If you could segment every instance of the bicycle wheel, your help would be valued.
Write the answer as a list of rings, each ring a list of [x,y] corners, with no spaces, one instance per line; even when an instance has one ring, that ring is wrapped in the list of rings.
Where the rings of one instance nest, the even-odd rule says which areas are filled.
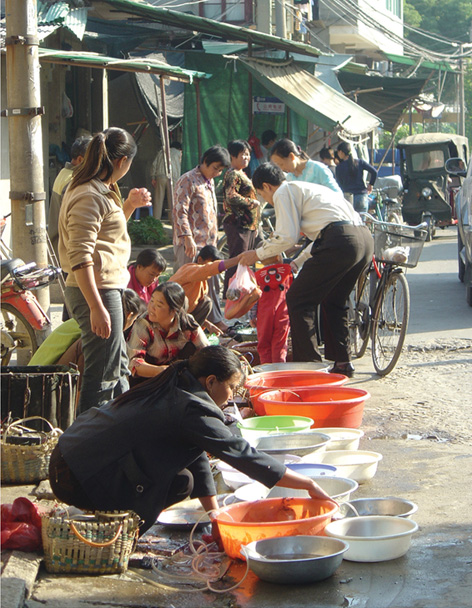
[[[403,273],[394,272],[388,277],[381,297],[376,305],[374,313],[372,332],[372,356],[374,367],[378,375],[384,376],[391,372],[399,359],[406,335],[409,317],[410,301],[408,283]]]
[[[26,365],[38,347],[38,341],[34,330],[24,317],[11,305],[7,303],[1,303],[1,365],[8,365],[14,352],[16,353],[16,365]]]
[[[348,319],[349,335],[352,351],[357,358],[361,358],[365,354],[368,344],[370,332],[371,321],[369,298],[371,289],[370,286],[371,278],[369,268],[361,276],[350,295],[349,302]]]

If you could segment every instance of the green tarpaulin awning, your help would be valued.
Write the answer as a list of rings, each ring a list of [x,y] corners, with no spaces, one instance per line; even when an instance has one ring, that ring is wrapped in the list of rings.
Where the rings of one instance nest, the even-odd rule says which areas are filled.
[[[158,61],[152,59],[148,57],[123,59],[87,52],[57,50],[53,49],[39,48],[39,61],[66,65],[83,66],[101,69],[136,72],[162,75],[168,78],[177,80],[191,84],[195,78],[199,79],[210,78],[211,74],[198,71],[189,70]]]
[[[422,68],[445,71],[456,72],[458,71],[450,63],[446,62],[433,62],[427,60],[421,61],[420,66]],[[387,59],[395,63],[412,66],[416,66],[420,60],[419,56],[415,58],[389,53],[384,53]]]
[[[414,99],[419,96],[428,79],[371,76],[355,73],[341,69],[337,75],[340,83],[345,93],[357,96],[357,103],[367,110],[373,113],[381,119],[386,130],[393,131],[400,121],[404,111]],[[370,89],[383,89],[373,91]],[[363,93],[363,89],[368,91]]]
[[[147,21],[206,34],[228,40],[241,41],[267,47],[277,48],[290,52],[296,52],[313,56],[324,55],[321,51],[310,45],[300,42],[290,40],[245,27],[241,27],[188,13],[154,6],[134,0],[99,0],[92,3],[92,17],[101,4],[107,4],[120,13],[128,14],[133,17],[141,17]]]
[[[294,64],[279,66],[245,58],[242,62],[256,79],[265,87],[295,112],[306,119],[327,131],[332,131],[338,126],[350,136],[357,136],[370,132],[381,125],[381,121],[374,115],[323,82],[305,70]]]

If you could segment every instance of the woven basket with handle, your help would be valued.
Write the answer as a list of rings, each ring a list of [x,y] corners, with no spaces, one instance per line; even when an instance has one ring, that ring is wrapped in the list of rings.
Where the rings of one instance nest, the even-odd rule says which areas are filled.
[[[54,428],[47,419],[37,416],[33,416],[9,423],[2,429],[1,446],[1,483],[20,484],[34,483],[48,478],[50,456],[62,432],[59,428]],[[48,431],[38,431],[28,427],[27,423],[34,420],[39,421],[49,429]]]
[[[45,557],[45,565],[48,572],[55,573],[108,574],[124,572],[127,568],[129,557],[133,550],[138,536],[140,519],[138,515],[133,512],[105,512],[85,513],[81,515],[71,516],[65,511],[61,509],[42,517],[42,538]]]

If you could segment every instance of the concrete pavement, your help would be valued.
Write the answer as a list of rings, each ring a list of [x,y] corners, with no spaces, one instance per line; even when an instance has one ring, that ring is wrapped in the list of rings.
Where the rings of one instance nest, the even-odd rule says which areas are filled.
[[[419,509],[414,518],[421,527],[405,557],[388,562],[362,564],[344,561],[333,577],[315,585],[292,587],[262,583],[251,572],[243,584],[234,592],[217,595],[206,592],[173,591],[174,581],[166,581],[158,587],[138,582],[130,575],[95,577],[51,575],[40,569],[32,597],[24,604],[29,608],[88,608],[93,606],[120,607],[192,608],[200,606],[254,608],[346,607],[365,608],[470,608],[472,595],[471,540],[472,518],[468,485],[472,472],[470,441],[445,437],[443,432],[447,425],[435,422],[428,425],[428,410],[420,417],[421,409],[428,400],[434,402],[436,414],[445,420],[452,415],[452,402],[459,403],[461,416],[458,420],[467,439],[472,433],[470,412],[472,379],[471,347],[472,342],[471,309],[466,303],[463,287],[457,279],[454,230],[438,231],[438,239],[426,245],[418,268],[408,272],[412,303],[410,325],[407,341],[411,350],[424,350],[424,355],[409,356],[408,349],[391,376],[379,379],[374,373],[369,353],[356,363],[356,375],[351,384],[367,388],[372,396],[366,405],[362,427],[366,433],[359,447],[383,454],[376,476],[357,491],[355,497],[382,496],[402,496],[418,503]],[[445,344],[456,345],[458,353],[433,359],[428,348]],[[23,608],[20,587],[12,600],[3,597],[3,579],[8,570],[2,572],[2,606]],[[225,580],[224,588],[241,579],[245,566],[236,563]],[[28,492],[31,488],[3,489],[2,502],[9,502],[16,492]],[[25,558],[24,590],[27,590],[26,570],[34,571]],[[401,408],[398,404],[411,396],[411,405]],[[415,377],[420,380],[420,388],[414,386]]]

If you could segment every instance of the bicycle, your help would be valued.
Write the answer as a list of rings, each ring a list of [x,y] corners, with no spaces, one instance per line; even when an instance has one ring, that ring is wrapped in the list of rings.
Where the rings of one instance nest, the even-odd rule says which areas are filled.
[[[371,340],[373,365],[378,375],[385,376],[393,370],[401,354],[407,331],[410,309],[410,297],[408,284],[402,267],[413,268],[418,263],[427,234],[427,227],[425,223],[413,227],[378,221],[367,214],[363,214],[374,226],[374,255],[371,262],[361,275],[349,299],[348,322],[351,345],[355,355],[359,358],[365,354],[370,339]]]
[[[374,188],[371,195],[369,195],[369,212],[375,213],[375,219],[389,223],[403,224],[402,209],[401,202],[391,197],[391,192],[393,188],[390,185],[382,188]],[[393,189],[398,192],[397,188]]]

